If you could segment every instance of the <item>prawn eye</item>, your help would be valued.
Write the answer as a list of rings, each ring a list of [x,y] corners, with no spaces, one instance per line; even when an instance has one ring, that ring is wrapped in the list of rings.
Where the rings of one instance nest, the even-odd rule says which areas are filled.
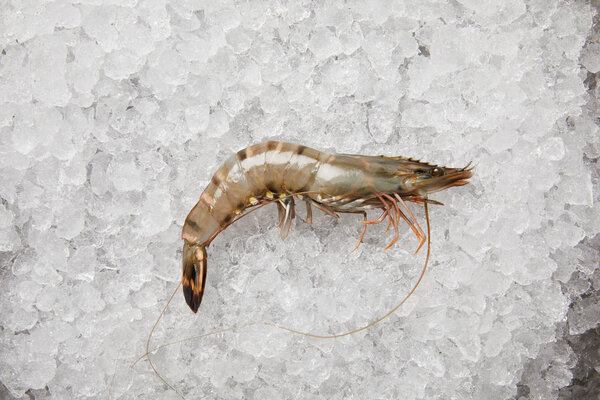
[[[444,169],[440,167],[435,167],[431,169],[429,173],[432,176],[440,176],[444,174]]]

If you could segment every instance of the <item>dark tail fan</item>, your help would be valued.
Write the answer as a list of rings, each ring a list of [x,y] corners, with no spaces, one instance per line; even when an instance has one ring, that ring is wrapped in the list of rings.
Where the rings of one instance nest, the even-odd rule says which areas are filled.
[[[187,303],[194,313],[196,313],[201,303],[205,285],[207,270],[207,253],[205,247],[193,246],[184,241],[183,254],[183,263],[182,284],[184,296]]]

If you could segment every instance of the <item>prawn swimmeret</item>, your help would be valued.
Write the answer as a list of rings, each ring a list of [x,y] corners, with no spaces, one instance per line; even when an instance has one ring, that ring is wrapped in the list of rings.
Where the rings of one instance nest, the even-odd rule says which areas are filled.
[[[305,201],[307,212],[306,223],[312,223],[312,205],[333,217],[338,217],[338,213],[357,213],[363,215],[363,229],[355,249],[360,245],[368,225],[377,224],[387,219],[394,228],[395,236],[386,249],[395,243],[400,235],[398,229],[401,218],[407,223],[419,240],[418,252],[425,242],[427,237],[405,202],[424,204],[427,216],[427,204],[443,204],[428,198],[428,194],[452,187],[466,185],[472,174],[469,164],[463,168],[447,168],[404,157],[370,156],[343,154],[329,154],[301,145],[275,141],[271,141],[248,147],[229,157],[217,171],[186,219],[182,230],[183,248],[183,270],[182,281],[183,291],[187,304],[196,313],[202,300],[207,274],[207,248],[215,237],[228,226],[257,207],[275,202],[278,206],[280,236],[285,240],[295,216],[295,199]],[[366,210],[381,209],[382,213],[376,220],[368,220]]]

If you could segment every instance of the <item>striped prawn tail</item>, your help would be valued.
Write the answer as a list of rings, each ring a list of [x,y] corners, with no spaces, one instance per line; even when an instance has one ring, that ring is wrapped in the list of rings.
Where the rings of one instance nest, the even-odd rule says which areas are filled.
[[[184,296],[187,303],[194,313],[196,313],[202,300],[205,285],[207,270],[207,257],[206,246],[191,245],[186,241],[184,241],[183,252],[183,260],[182,283]]]

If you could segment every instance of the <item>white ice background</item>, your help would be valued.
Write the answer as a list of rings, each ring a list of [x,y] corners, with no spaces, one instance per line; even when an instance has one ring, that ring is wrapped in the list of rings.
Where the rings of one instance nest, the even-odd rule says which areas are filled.
[[[145,360],[129,368],[144,351],[148,333],[181,276],[181,225],[218,165],[235,150],[269,139],[297,142],[329,152],[410,156],[454,168],[475,162],[473,183],[432,196],[447,205],[430,207],[432,239],[430,268],[414,296],[394,315],[369,330],[337,340],[316,340],[289,334],[261,324],[164,348],[151,356],[161,375],[187,398],[264,399],[516,399],[519,381],[526,378],[526,398],[556,399],[560,388],[570,385],[577,356],[561,338],[571,301],[588,286],[564,289],[574,273],[588,283],[597,268],[577,245],[600,232],[596,179],[586,160],[600,157],[598,128],[586,107],[591,101],[583,80],[600,70],[598,42],[586,44],[596,10],[589,2],[573,0],[345,1],[29,1],[7,0],[0,7],[0,380],[7,396],[41,399],[96,398],[127,399],[173,399],[179,396],[160,381]],[[408,291],[420,272],[425,252],[412,256],[418,242],[404,224],[398,244],[384,252],[392,236],[383,226],[370,227],[361,249],[350,254],[361,231],[360,216],[344,215],[337,221],[315,210],[314,225],[303,224],[303,206],[285,243],[278,238],[275,206],[266,207],[228,228],[210,245],[206,294],[197,316],[190,311],[179,291],[156,331],[151,347],[237,324],[268,321],[319,334],[335,334],[361,326],[390,310]],[[572,335],[598,326],[598,311],[587,311],[568,325]],[[411,206],[424,227],[423,209]]]

